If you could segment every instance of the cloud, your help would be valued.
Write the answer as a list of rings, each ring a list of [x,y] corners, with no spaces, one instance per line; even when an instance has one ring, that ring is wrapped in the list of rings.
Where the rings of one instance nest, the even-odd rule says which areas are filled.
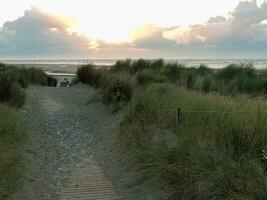
[[[228,18],[220,16],[210,18],[207,23],[198,25],[193,25],[186,27],[180,27],[163,32],[163,37],[176,42],[178,48],[191,47],[193,52],[195,47],[201,48],[202,52],[213,54],[233,56],[240,54],[244,56],[262,56],[267,54],[267,24],[261,22],[267,19],[267,1],[264,1],[261,6],[257,6],[256,1],[246,1],[244,2],[240,2],[234,11],[230,12]]]
[[[228,20],[226,18],[221,16],[216,16],[218,17],[211,17],[208,21],[209,24],[213,24],[225,22]]]
[[[147,26],[142,27],[135,30],[132,35],[132,40],[131,42],[135,47],[145,49],[161,49],[163,50],[167,48],[167,49],[174,45],[173,42],[163,37],[162,38],[164,31],[167,31],[174,28],[164,28],[151,25],[147,25]]]
[[[171,58],[221,58],[228,57],[245,58],[266,57],[267,53],[267,1],[264,1],[259,7],[255,1],[243,1],[232,11],[231,11],[227,17],[219,16],[212,17],[204,24],[191,25],[186,27],[179,26],[171,27],[161,27],[153,25],[147,25],[139,28],[134,31],[129,41],[118,43],[111,43],[101,40],[95,42],[91,42],[90,38],[70,31],[71,24],[60,17],[45,13],[35,8],[25,11],[25,15],[12,22],[6,22],[0,30],[0,56],[10,55],[14,56],[27,56],[31,58],[39,55],[58,58],[80,57],[101,58],[123,58],[128,57],[135,58],[139,57],[150,58],[160,57]]]
[[[174,28],[175,27],[165,28],[151,25],[147,25],[136,29],[132,32],[131,39],[127,41],[119,43],[109,43],[102,40],[96,41],[95,47],[91,54],[94,58],[153,58],[158,58],[174,56],[175,57],[176,52],[175,47],[177,46],[174,42],[163,37],[163,32]]]
[[[260,8],[259,6],[258,8],[257,3],[255,0],[251,1],[248,1],[240,2],[236,9],[232,12],[230,14],[230,22],[239,23],[253,24],[257,24],[266,19],[267,17],[267,3],[265,0],[262,4]]]
[[[28,56],[32,57],[41,55],[44,56],[60,56],[65,57],[70,56],[77,56],[88,55],[91,43],[87,37],[69,31],[71,24],[67,21],[57,16],[45,13],[36,8],[33,7],[29,10],[25,11],[25,15],[21,17],[14,21],[6,22],[0,30],[0,54],[2,57],[15,56],[25,57]]]
[[[211,17],[205,24],[192,25],[185,27],[178,26],[174,27],[159,27],[150,25],[139,28],[133,34],[130,44],[125,44],[120,46],[120,49],[127,49],[128,52],[131,48],[142,50],[142,55],[145,57],[189,58],[234,58],[248,58],[265,57],[267,54],[267,24],[263,23],[267,18],[267,1],[264,1],[259,7],[255,1],[243,1],[226,17],[221,16]],[[117,46],[111,45],[109,48],[115,50]]]
[[[223,58],[227,57],[246,58],[265,57],[267,54],[267,24],[263,23],[267,18],[267,1],[265,1],[258,7],[255,1],[243,1],[226,17],[221,16],[211,17],[206,23],[202,24],[192,25],[185,27],[178,26],[174,27],[161,27],[150,25],[145,26],[135,30],[129,43],[116,44],[112,43],[105,43],[105,45],[100,45],[99,48],[99,52],[104,52],[100,50],[104,48],[107,56],[109,51],[118,52],[124,55],[131,55],[128,57],[135,57],[132,55],[138,55],[140,57],[153,57],[182,58]],[[142,52],[138,54],[138,50]]]

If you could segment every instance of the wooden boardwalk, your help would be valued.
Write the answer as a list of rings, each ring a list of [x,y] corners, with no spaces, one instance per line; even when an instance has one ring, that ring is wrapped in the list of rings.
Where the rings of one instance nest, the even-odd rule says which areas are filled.
[[[63,188],[60,194],[60,200],[122,200],[122,198],[115,192],[111,183],[105,176],[103,172],[97,162],[91,159],[86,167],[81,168],[74,171],[74,172],[67,183],[65,188]]]

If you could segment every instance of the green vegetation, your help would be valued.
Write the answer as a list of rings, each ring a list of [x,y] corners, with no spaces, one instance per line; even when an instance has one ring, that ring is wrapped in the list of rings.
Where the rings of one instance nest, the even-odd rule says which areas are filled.
[[[17,68],[13,66],[7,66],[3,64],[0,64],[0,199],[6,199],[13,193],[18,190],[21,185],[22,167],[22,146],[25,140],[26,132],[20,122],[17,116],[16,108],[20,107],[23,105],[25,98],[25,90],[30,84],[45,85],[49,84],[48,79],[45,73],[41,70],[36,69],[32,68],[28,69],[23,69]],[[54,81],[51,78],[50,81]]]
[[[22,162],[21,154],[22,144],[25,139],[25,131],[21,125],[16,115],[16,111],[5,105],[0,105],[0,199],[5,199],[14,192],[20,187],[22,170],[21,168]]]
[[[85,83],[91,85],[95,87],[98,87],[99,85],[101,73],[102,72],[99,68],[99,70],[95,70],[94,66],[92,65],[85,65],[87,66],[80,67],[77,72],[77,76],[80,82]]]
[[[132,82],[131,77],[127,74],[121,74],[107,73],[103,73],[100,80],[100,84],[102,97],[103,103],[107,104],[112,103],[116,104],[116,105],[121,102],[126,102],[130,100],[131,98],[134,87],[134,83]]]
[[[166,184],[171,192],[170,199],[266,199],[267,192],[266,175],[266,164],[267,124],[266,126],[267,114],[259,111],[267,109],[267,103],[260,100],[232,100],[228,98],[189,92],[169,84],[154,84],[136,90],[130,103],[124,111],[124,118],[121,124],[119,139],[128,152],[134,152],[136,158],[132,164],[137,171],[143,183],[156,181],[163,190]],[[179,106],[182,110],[178,130],[176,125],[175,112]]]
[[[224,95],[234,95],[247,94],[253,96],[263,95],[267,94],[267,73],[264,71],[259,71],[255,70],[252,64],[231,64],[222,69],[211,69],[202,64],[198,67],[187,67],[181,64],[173,63],[175,64],[167,64],[162,61],[164,60],[149,61],[141,59],[136,61],[127,60],[118,62],[108,70],[99,69],[92,65],[83,66],[77,70],[77,79],[82,82],[101,89],[101,82],[105,82],[104,86],[109,85],[106,81],[113,81],[115,76],[118,79],[129,79],[133,88],[154,83],[172,83],[186,88],[192,90],[194,90],[206,93],[218,93]],[[109,78],[108,74],[112,74],[113,79]],[[110,80],[104,80],[106,76]],[[102,74],[106,74],[103,79]],[[126,80],[124,83],[129,85]],[[120,86],[121,88],[121,83],[117,82]],[[126,98],[120,98],[124,101]]]
[[[48,83],[48,78],[46,74],[41,70],[33,68],[26,69],[24,68],[19,68],[12,66],[7,66],[3,64],[0,64],[0,102],[4,102],[14,106],[19,107],[23,105],[25,98],[25,91],[24,91],[29,85],[30,84],[43,85],[47,85]]]
[[[232,64],[223,69],[212,70],[203,65],[198,68],[187,68],[182,65],[174,64],[165,64],[162,60],[154,61],[139,60],[135,61],[126,60],[117,62],[109,71],[98,71],[98,85],[104,103],[118,104],[120,101],[124,106],[120,108],[123,116],[118,137],[119,143],[125,152],[132,154],[131,166],[136,184],[154,183],[167,194],[166,199],[203,200],[213,199],[260,200],[267,199],[267,109],[267,102],[262,98],[249,98],[238,96],[238,94],[260,95],[267,93],[267,74],[261,71],[256,71],[251,64]],[[177,112],[178,108],[182,109],[178,121]],[[235,98],[220,95],[236,95]],[[90,81],[82,81],[90,84]]]
[[[132,77],[127,73],[122,72],[116,73],[112,71],[109,72],[98,69],[95,69],[95,67],[91,65],[87,65],[78,69],[77,74],[77,76],[78,80],[82,82],[90,85],[98,89],[99,87],[102,98],[103,103],[108,104],[109,104],[113,103],[115,108],[120,107],[120,104],[124,104],[124,103],[129,101],[132,95],[133,89],[134,91],[135,84]]]

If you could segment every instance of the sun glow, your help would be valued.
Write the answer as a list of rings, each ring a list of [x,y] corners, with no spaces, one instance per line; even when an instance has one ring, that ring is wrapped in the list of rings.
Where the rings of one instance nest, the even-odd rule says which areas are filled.
[[[131,32],[136,28],[145,26],[147,24],[151,24],[162,27],[183,25],[182,26],[191,24],[202,23],[208,20],[210,16],[223,15],[227,15],[228,11],[232,9],[237,5],[239,0],[225,0],[221,1],[207,0],[198,1],[192,0],[167,0],[163,1],[147,0],[138,0],[134,1],[124,0],[114,0],[110,1],[104,0],[92,0],[88,1],[80,0],[20,0],[0,0],[0,10],[1,14],[0,19],[0,25],[9,20],[13,20],[23,15],[24,10],[28,9],[32,6],[35,6],[46,12],[62,16],[65,21],[71,26],[71,30],[83,33],[94,40],[104,40],[110,42],[119,42],[131,40]]]
[[[107,27],[103,28],[99,27],[98,29],[93,30],[88,26],[85,24],[79,24],[71,29],[74,31],[80,33],[82,33],[87,36],[91,38],[90,39],[94,41],[101,40],[108,42],[125,42],[129,41],[130,36],[130,32],[128,29],[124,29],[120,27]]]

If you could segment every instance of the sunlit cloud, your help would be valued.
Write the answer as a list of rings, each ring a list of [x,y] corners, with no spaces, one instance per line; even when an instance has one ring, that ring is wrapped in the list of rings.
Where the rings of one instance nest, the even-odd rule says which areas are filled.
[[[88,55],[91,43],[90,39],[81,34],[76,33],[69,31],[74,23],[75,22],[64,16],[58,16],[50,14],[43,12],[33,6],[30,10],[26,10],[23,16],[15,20],[10,22],[6,22],[0,30],[0,52],[2,56],[7,56],[12,55],[19,56],[23,55],[34,56],[42,55],[47,56],[47,55],[54,56],[52,55],[67,56],[71,55],[76,56]]]
[[[32,5],[48,13],[53,13],[57,15],[66,15],[73,16],[77,22],[77,26],[75,26],[75,30],[83,33],[93,39],[98,39],[115,42],[130,39],[131,31],[136,28],[148,24],[152,24],[161,27],[167,27],[181,25],[185,26],[186,25],[205,22],[210,16],[219,15],[227,15],[228,11],[236,6],[239,0],[203,0],[199,1],[193,0],[156,0],[158,1],[152,0],[113,0],[109,1],[105,0],[89,0],[91,1],[80,0],[0,0],[0,27],[6,21],[12,21],[23,15],[24,11],[29,9]]]
[[[205,22],[192,25],[188,25],[176,23],[170,26],[152,24],[148,24],[133,26],[134,22],[129,25],[123,25],[122,21],[114,22],[109,20],[107,16],[99,20],[95,16],[94,20],[86,18],[88,24],[75,17],[64,12],[60,14],[53,14],[38,8],[34,7],[25,11],[23,15],[16,19],[4,23],[0,31],[0,57],[14,56],[29,57],[40,56],[44,57],[71,58],[85,57],[88,58],[124,58],[129,57],[136,58],[140,57],[151,58],[159,57],[174,58],[198,58],[249,57],[262,57],[267,55],[267,1],[258,2],[254,1],[242,1],[231,11],[226,15],[213,16],[208,18]],[[106,19],[106,26],[100,21]],[[102,25],[96,29],[98,21]],[[124,10],[122,17],[127,14]]]
[[[267,2],[263,2],[260,7],[256,5],[256,1],[248,2],[250,1],[240,2],[240,3],[235,9],[235,10],[231,12],[227,18],[220,16],[210,18],[210,19],[207,23],[198,25],[192,25],[184,28],[180,27],[169,31],[164,32],[163,36],[171,40],[175,41],[179,44],[188,44],[198,42],[201,44],[213,44],[230,45],[239,44],[243,42],[246,44],[253,42],[265,42],[267,32],[266,25],[262,22],[267,19]]]

